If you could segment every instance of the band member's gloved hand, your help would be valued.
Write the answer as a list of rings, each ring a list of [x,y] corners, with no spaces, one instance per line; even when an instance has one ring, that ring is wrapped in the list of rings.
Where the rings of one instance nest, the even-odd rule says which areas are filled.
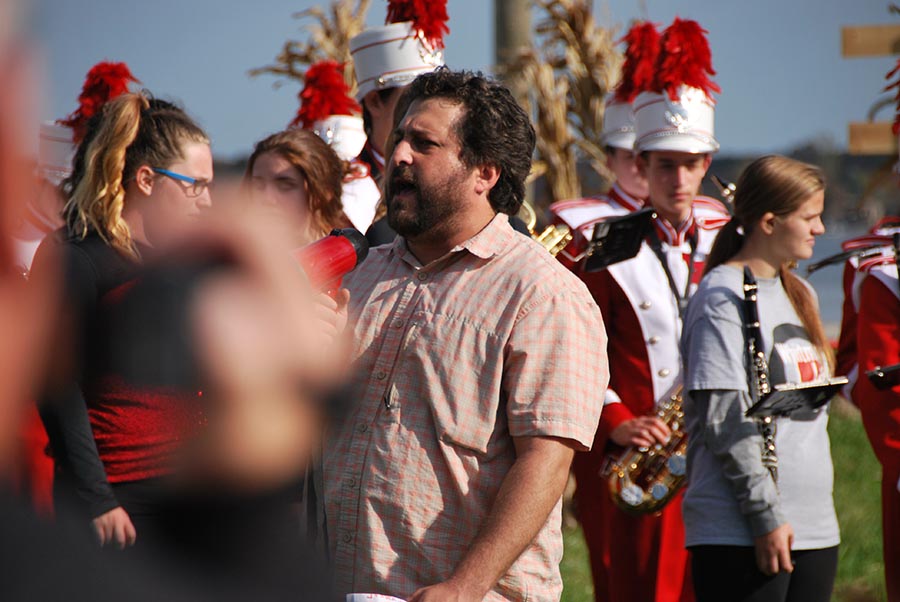
[[[610,438],[618,445],[625,447],[631,446],[640,447],[650,447],[657,443],[662,444],[667,443],[671,435],[671,431],[667,425],[656,416],[641,416],[623,422],[610,432]]]
[[[754,541],[757,565],[760,571],[766,575],[773,576],[780,572],[793,572],[793,566],[791,558],[791,548],[794,536],[793,530],[790,524],[786,523],[781,525],[774,530],[762,536],[756,537]]]

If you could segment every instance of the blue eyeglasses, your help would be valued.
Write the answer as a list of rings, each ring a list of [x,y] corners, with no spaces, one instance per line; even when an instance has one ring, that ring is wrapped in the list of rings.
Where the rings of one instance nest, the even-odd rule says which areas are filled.
[[[211,189],[212,185],[211,181],[204,179],[198,179],[164,169],[158,168],[153,168],[154,172],[168,177],[178,182],[188,184],[181,186],[188,197],[198,197],[207,189]]]

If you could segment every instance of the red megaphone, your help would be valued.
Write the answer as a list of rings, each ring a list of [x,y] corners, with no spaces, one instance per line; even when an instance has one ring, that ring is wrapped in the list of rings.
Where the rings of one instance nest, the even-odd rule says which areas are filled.
[[[366,258],[369,246],[363,234],[352,228],[335,229],[326,237],[293,251],[293,256],[299,263],[309,279],[314,289],[331,293],[340,288],[342,277],[350,272]]]

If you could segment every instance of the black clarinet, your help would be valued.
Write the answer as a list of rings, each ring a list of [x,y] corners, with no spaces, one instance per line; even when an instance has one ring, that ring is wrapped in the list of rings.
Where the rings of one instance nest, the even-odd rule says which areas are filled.
[[[767,362],[762,342],[757,299],[758,285],[749,267],[744,265],[744,326],[749,360],[748,371],[749,390],[753,405],[771,392]],[[768,415],[756,419],[760,433],[763,437],[762,462],[771,475],[774,482],[778,482],[778,461],[775,443],[776,426],[774,416]]]

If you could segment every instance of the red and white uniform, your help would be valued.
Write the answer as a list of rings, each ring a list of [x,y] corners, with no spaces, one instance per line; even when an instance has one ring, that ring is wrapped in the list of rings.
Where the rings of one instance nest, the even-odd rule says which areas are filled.
[[[682,325],[677,301],[658,256],[646,240],[635,258],[611,266],[604,271],[580,274],[601,309],[607,327],[610,383],[601,420],[591,452],[576,455],[573,467],[577,483],[576,498],[589,546],[605,546],[591,556],[605,561],[605,566],[594,566],[595,573],[607,571],[606,577],[596,582],[598,591],[605,582],[606,592],[597,591],[595,598],[612,602],[640,601],[665,602],[694,600],[681,515],[681,495],[676,496],[658,515],[633,517],[616,508],[610,498],[606,481],[598,475],[605,456],[616,451],[609,437],[610,432],[626,420],[653,412],[658,404],[668,398],[680,384],[682,364],[679,349]],[[722,203],[706,196],[694,200],[693,214],[678,231],[662,219],[655,221],[656,234],[674,282],[681,295],[693,293],[702,275],[704,265],[718,230],[731,219]]]
[[[351,162],[352,169],[350,174],[346,176],[342,186],[342,200],[343,212],[356,230],[364,234],[374,220],[377,206],[380,200],[381,195],[379,187],[375,180],[371,177],[369,166],[361,161],[355,160]]]
[[[583,257],[593,234],[594,227],[597,223],[614,216],[623,215],[641,209],[644,205],[643,201],[631,196],[617,184],[605,195],[560,201],[549,206],[555,224],[561,224],[569,227],[573,237],[566,247],[556,256],[568,269],[574,269]]]
[[[844,295],[840,333],[836,359],[837,363],[835,373],[839,375],[847,375],[849,382],[842,391],[844,397],[856,404],[852,396],[852,391],[858,375],[857,362],[857,322],[860,288],[866,273],[859,271],[860,260],[857,255],[846,260],[843,268],[842,283]],[[891,235],[900,230],[900,226],[896,225],[900,218],[890,217],[879,221],[867,234],[847,240],[842,245],[842,251],[849,251],[868,248],[874,245],[882,245],[873,252],[879,255],[891,255]]]
[[[882,468],[882,500],[884,563],[889,602],[900,602],[900,490],[900,385],[878,391],[866,376],[857,379],[853,389],[853,397],[860,409],[867,434]],[[886,366],[900,363],[900,291],[896,258],[885,256],[862,261],[858,272],[863,276],[859,290],[859,309],[857,327],[857,341],[859,369],[862,374],[878,366]]]

